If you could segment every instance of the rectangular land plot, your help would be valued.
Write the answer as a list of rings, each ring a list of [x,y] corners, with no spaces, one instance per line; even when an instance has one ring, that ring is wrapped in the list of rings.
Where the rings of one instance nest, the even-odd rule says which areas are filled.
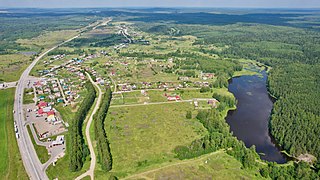
[[[193,105],[189,103],[173,103],[169,104],[149,105],[115,108],[110,107],[105,124],[107,135],[110,142],[111,151],[113,159],[113,170],[119,177],[124,176],[157,164],[172,161],[179,161],[173,157],[176,155],[173,152],[174,148],[179,145],[185,145],[190,144],[193,140],[198,139],[206,134],[207,132],[200,122],[194,119],[186,119],[186,112],[189,110],[193,111]]]

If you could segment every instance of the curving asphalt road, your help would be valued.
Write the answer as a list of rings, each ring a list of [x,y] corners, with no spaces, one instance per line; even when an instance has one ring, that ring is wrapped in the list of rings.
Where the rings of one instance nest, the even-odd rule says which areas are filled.
[[[24,89],[26,86],[30,72],[40,59],[44,57],[47,54],[60,46],[77,38],[80,36],[81,32],[77,35],[57,45],[46,51],[36,58],[26,69],[22,74],[17,84],[15,95],[14,106],[14,119],[16,123],[19,135],[19,138],[17,138],[17,141],[22,160],[26,171],[28,175],[30,180],[45,180],[49,179],[46,174],[45,169],[50,165],[48,164],[42,165],[37,155],[26,127],[25,119],[23,109],[23,101]],[[101,25],[99,23],[96,25],[89,24],[86,28],[94,26],[97,27]],[[113,19],[109,18],[106,23],[110,22]],[[92,144],[91,145],[90,153],[93,149]],[[88,172],[92,169],[90,165],[90,169]],[[53,158],[55,157],[51,157],[51,159]]]
[[[94,179],[94,173],[96,161],[96,157],[92,143],[90,136],[90,127],[93,120],[93,117],[94,115],[97,111],[98,110],[101,103],[102,97],[102,92],[99,86],[94,82],[89,74],[89,73],[86,72],[87,75],[92,84],[98,89],[98,98],[94,108],[87,123],[86,130],[86,137],[90,152],[91,160],[90,164],[90,168],[88,171],[76,178],[76,180],[79,180],[87,176],[90,176],[92,180]]]
[[[30,179],[40,180],[44,180],[48,179],[48,178],[37,155],[27,130],[26,126],[24,126],[25,120],[23,109],[23,99],[24,89],[26,86],[30,72],[39,60],[51,51],[68,42],[74,39],[79,37],[79,34],[50,49],[46,51],[36,58],[27,68],[22,74],[19,80],[16,88],[14,106],[15,114],[14,112],[14,117],[18,130],[19,134],[19,138],[17,139],[18,145],[23,163],[27,173]]]

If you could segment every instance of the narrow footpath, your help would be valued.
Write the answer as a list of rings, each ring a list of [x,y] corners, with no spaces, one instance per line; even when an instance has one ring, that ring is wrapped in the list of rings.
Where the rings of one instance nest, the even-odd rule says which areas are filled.
[[[89,170],[76,178],[76,180],[80,180],[87,176],[90,176],[91,180],[95,179],[94,178],[94,173],[96,162],[96,157],[91,139],[90,134],[90,127],[93,120],[93,117],[94,115],[97,111],[98,110],[101,103],[102,97],[102,92],[99,86],[94,82],[89,74],[89,73],[86,72],[87,76],[88,76],[90,81],[98,90],[98,96],[97,101],[93,110],[87,123],[86,129],[85,134],[86,132],[86,137],[90,152],[91,159],[90,166]]]

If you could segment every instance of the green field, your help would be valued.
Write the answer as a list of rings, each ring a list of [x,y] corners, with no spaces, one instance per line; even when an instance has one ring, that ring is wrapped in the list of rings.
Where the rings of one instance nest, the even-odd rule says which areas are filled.
[[[0,55],[0,81],[10,82],[18,80],[23,71],[27,66],[30,62],[30,56],[19,54],[9,54],[5,55]]]
[[[47,49],[53,47],[53,46],[62,42],[65,40],[70,38],[76,35],[78,31],[74,30],[62,30],[60,31],[48,31],[36,37],[29,39],[18,39],[17,42],[18,43],[23,47],[28,47],[26,48],[34,49],[32,48],[39,50],[39,47]]]
[[[191,119],[186,119],[186,110],[193,110],[193,106],[188,103],[178,103],[176,104],[171,104],[153,105],[119,108],[110,108],[105,125],[106,130],[110,143],[111,151],[113,159],[113,168],[112,172],[122,177],[142,170],[148,167],[153,166],[165,162],[178,161],[174,158],[175,154],[171,151],[178,145],[183,145],[188,144],[194,140],[199,138],[208,132],[206,130],[197,120]]]
[[[250,169],[243,169],[241,163],[231,156],[222,151],[217,151],[212,153],[204,155],[194,159],[186,160],[176,163],[169,164],[159,168],[152,169],[148,171],[139,174],[139,173],[128,178],[129,179],[140,179],[138,180],[147,179],[222,179],[220,180],[229,179],[241,179],[245,180],[258,179],[264,179],[259,173],[258,168]]]
[[[14,95],[15,89],[8,89],[4,90],[0,90],[0,100],[1,98],[0,105],[0,153],[1,151],[0,160],[0,179],[29,179],[24,169],[20,154],[16,140],[14,129],[13,116],[12,112],[13,108]]]
[[[34,97],[34,94],[32,92],[33,92],[33,89],[31,88],[29,89],[25,89],[24,92],[23,100],[23,104],[27,104],[34,103],[34,99],[33,101]],[[30,93],[32,93],[33,94],[29,94]]]

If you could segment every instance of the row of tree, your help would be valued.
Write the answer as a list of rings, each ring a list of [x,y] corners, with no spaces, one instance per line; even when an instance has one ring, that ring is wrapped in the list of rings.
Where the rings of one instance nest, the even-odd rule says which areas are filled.
[[[112,157],[110,149],[109,143],[106,132],[105,131],[104,124],[106,116],[107,115],[111,100],[112,96],[112,92],[110,88],[107,88],[106,93],[104,94],[102,102],[97,113],[95,114],[94,119],[94,123],[95,139],[97,142],[98,162],[100,163],[103,170],[110,171],[112,168]]]
[[[249,149],[245,147],[244,143],[242,141],[238,141],[236,138],[231,135],[228,124],[226,123],[221,114],[217,109],[213,109],[211,110],[203,110],[199,111],[196,117],[202,124],[208,130],[209,134],[200,139],[194,141],[188,146],[177,146],[174,151],[175,151],[177,158],[181,159],[185,159],[192,158],[208,153],[213,152],[219,149],[226,149],[228,154],[234,157],[242,163],[244,168],[250,168],[255,166],[256,162],[255,160],[260,156],[255,152],[255,148],[253,147]]]
[[[260,167],[260,175],[266,178],[277,179],[319,179],[320,171],[315,171],[309,168],[309,164],[302,162],[296,163],[292,166],[283,165],[279,165],[273,162],[266,162],[266,165],[259,165],[256,160],[259,159],[259,155],[257,154],[254,146],[247,148],[242,141],[240,141],[230,133],[229,127],[223,118],[218,110],[214,109],[212,110],[205,110],[199,111],[196,117],[203,125],[209,132],[209,134],[200,139],[194,141],[188,146],[177,146],[174,151],[176,153],[176,157],[180,159],[187,159],[192,158],[221,149],[226,149],[227,153],[235,158],[242,163],[243,168],[247,168],[249,169],[257,166]],[[226,104],[228,103],[222,102]]]
[[[94,102],[96,97],[96,93],[95,89],[92,84],[88,81],[85,84],[85,86],[87,91],[87,95],[85,97],[71,122],[71,125],[69,130],[70,132],[70,151],[69,168],[72,172],[81,170],[81,169],[86,158],[89,154],[89,151],[87,146],[85,145],[83,135],[82,129],[83,123],[90,109]]]

